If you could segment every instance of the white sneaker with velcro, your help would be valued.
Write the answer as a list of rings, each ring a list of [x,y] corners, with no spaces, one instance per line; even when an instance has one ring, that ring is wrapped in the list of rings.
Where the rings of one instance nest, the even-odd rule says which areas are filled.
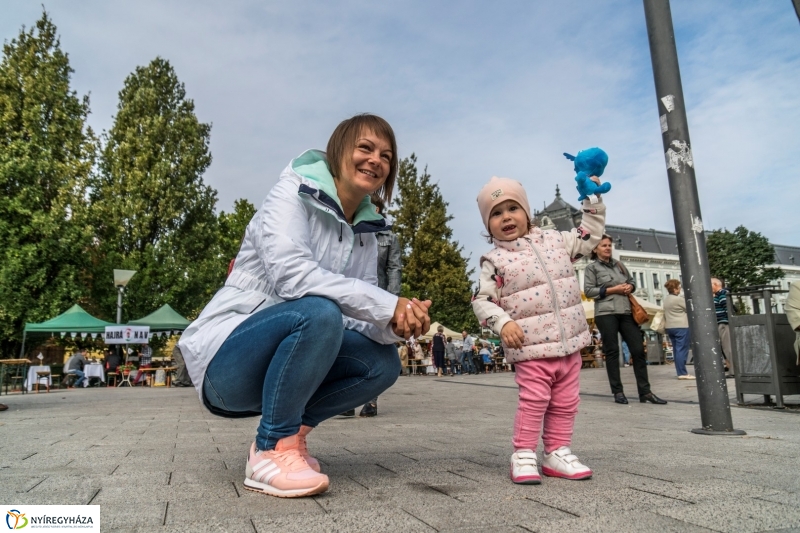
[[[542,473],[547,476],[554,477],[559,477],[572,480],[581,480],[591,478],[593,474],[592,470],[580,462],[567,446],[563,446],[548,454],[544,454],[542,469]]]
[[[541,484],[541,478],[538,470],[536,453],[532,450],[526,449],[522,449],[515,452],[511,457],[511,466],[510,477],[513,482],[519,484]]]

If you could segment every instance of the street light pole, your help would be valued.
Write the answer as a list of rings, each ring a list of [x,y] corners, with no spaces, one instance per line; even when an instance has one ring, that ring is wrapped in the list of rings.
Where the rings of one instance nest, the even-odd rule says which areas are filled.
[[[118,292],[117,297],[116,322],[117,324],[121,324],[122,318],[123,292],[130,279],[136,274],[136,271],[113,269],[114,279],[114,285],[117,289]],[[117,355],[119,356],[120,345],[117,345]],[[127,353],[126,355],[126,363],[127,361]]]
[[[666,164],[682,274],[685,281],[687,310],[691,332],[702,427],[691,432],[709,435],[743,435],[743,431],[734,429],[723,365],[707,256],[706,243],[695,176],[694,168],[669,0],[643,0],[646,20]]]

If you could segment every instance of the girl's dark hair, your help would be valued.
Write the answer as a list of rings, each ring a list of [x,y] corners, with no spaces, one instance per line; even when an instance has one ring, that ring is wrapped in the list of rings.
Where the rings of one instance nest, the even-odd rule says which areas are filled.
[[[345,163],[349,162],[359,136],[365,131],[371,131],[377,136],[389,142],[392,153],[389,173],[386,180],[381,188],[373,193],[382,198],[386,204],[390,204],[398,168],[398,159],[396,138],[392,129],[388,122],[382,118],[371,114],[359,114],[349,119],[342,121],[333,132],[328,142],[326,150],[329,168],[335,179],[341,175]]]
[[[613,238],[607,234],[603,234],[601,238],[601,240],[598,244],[599,247],[600,242],[601,242],[606,239],[610,240],[613,245]],[[590,257],[592,260],[596,260],[598,256],[597,255],[594,249],[593,249],[591,253]]]
[[[446,339],[448,343],[451,342],[452,342],[452,337],[447,337]]]

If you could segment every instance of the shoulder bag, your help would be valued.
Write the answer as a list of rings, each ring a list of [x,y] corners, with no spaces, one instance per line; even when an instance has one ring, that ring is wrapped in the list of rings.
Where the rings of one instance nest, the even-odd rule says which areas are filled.
[[[631,311],[631,316],[638,325],[642,325],[649,320],[648,314],[641,304],[640,305],[633,294],[628,294],[627,296],[629,300]],[[627,280],[630,277],[623,265],[618,260],[617,265]]]

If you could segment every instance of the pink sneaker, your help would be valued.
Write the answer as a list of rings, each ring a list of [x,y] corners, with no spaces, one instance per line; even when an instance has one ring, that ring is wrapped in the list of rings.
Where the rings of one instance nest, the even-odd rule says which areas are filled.
[[[314,495],[326,491],[329,485],[329,480],[326,475],[318,473],[311,469],[300,453],[298,434],[278,441],[274,450],[256,451],[255,442],[251,446],[248,459],[246,463],[246,477],[244,481],[245,488],[253,491],[260,492],[279,497],[300,497]]]
[[[316,472],[321,472],[319,461],[309,455],[306,443],[306,437],[313,429],[313,427],[301,425],[298,435],[298,449],[308,465]]]

